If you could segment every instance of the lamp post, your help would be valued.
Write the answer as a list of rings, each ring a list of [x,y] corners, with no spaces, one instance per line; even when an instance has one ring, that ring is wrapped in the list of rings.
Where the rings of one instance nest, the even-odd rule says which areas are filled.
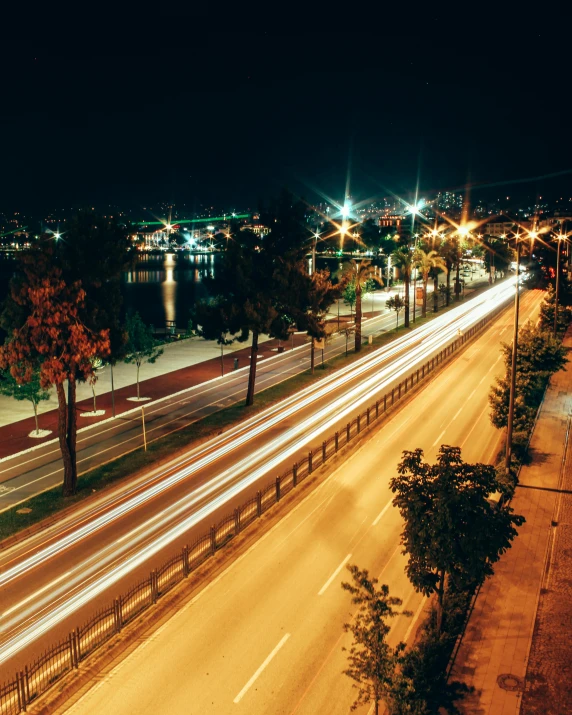
[[[554,324],[553,333],[555,338],[557,334],[558,316],[559,283],[560,281],[560,263],[561,245],[561,241],[566,239],[566,236],[561,233],[557,237],[557,256],[556,279],[555,295],[554,316]]]
[[[317,241],[319,237],[320,234],[316,231],[313,236],[312,253],[312,270],[311,275],[315,274],[316,270],[316,257]]]
[[[509,404],[507,424],[507,432],[505,452],[505,471],[508,476],[510,469],[512,449],[512,440],[514,417],[514,409],[516,385],[516,376],[518,341],[519,309],[519,295],[520,255],[520,236],[517,232],[515,236],[516,242],[516,285],[515,298],[514,321],[512,350],[511,365],[511,376],[509,398]],[[537,237],[538,233],[534,230],[529,232],[529,237],[532,241]]]
[[[416,299],[417,291],[416,293],[417,276],[418,270],[414,260],[413,271],[414,271],[413,290],[413,322],[416,323]],[[417,233],[413,236],[415,240],[414,243],[414,258],[416,255],[417,249],[417,245],[419,234]]]

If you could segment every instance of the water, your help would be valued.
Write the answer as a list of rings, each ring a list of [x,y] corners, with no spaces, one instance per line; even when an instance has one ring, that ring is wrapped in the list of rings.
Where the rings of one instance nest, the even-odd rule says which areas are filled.
[[[145,322],[160,330],[164,328],[167,321],[173,321],[180,330],[187,326],[195,302],[207,295],[203,283],[205,277],[210,273],[214,275],[221,259],[221,254],[166,253],[158,255],[144,254],[138,256],[133,269],[126,271],[122,277],[123,310],[131,312],[138,311]],[[0,257],[0,301],[4,298],[8,291],[8,282],[17,265],[12,257],[4,255]],[[340,267],[340,259],[317,257],[317,269],[327,268],[333,275]]]

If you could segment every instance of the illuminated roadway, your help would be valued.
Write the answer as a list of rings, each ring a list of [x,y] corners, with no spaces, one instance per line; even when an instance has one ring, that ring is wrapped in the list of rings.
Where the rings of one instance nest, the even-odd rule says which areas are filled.
[[[147,439],[151,441],[244,399],[247,387],[248,367],[185,390],[178,394],[145,404]],[[36,448],[32,451],[15,455],[0,462],[0,512],[63,481],[63,469],[59,444],[55,441]],[[143,443],[140,408],[120,415],[114,420],[109,420],[78,432],[78,469],[81,474],[95,467],[141,447]],[[257,363],[256,393],[309,369],[310,345],[306,344]],[[395,325],[394,313],[385,313],[363,322],[363,337],[393,329]],[[327,360],[345,351],[346,341],[345,334],[334,336],[326,346],[324,355]],[[321,361],[320,351],[316,351],[316,365]],[[348,341],[351,347],[352,335]]]
[[[348,577],[344,564],[355,563],[390,585],[390,593],[404,599],[404,606],[418,616],[424,600],[413,591],[404,574],[404,559],[398,546],[401,521],[387,486],[404,449],[424,448],[426,459],[433,461],[441,443],[460,446],[464,460],[491,462],[498,451],[500,433],[490,424],[487,395],[494,378],[503,372],[499,343],[511,335],[512,311],[508,311],[450,363],[422,392],[378,430],[326,480],[242,556],[116,666],[96,679],[98,683],[65,712],[71,715],[112,712],[116,715],[172,713],[240,713],[307,715],[347,715],[353,694],[350,680],[341,672],[348,665],[342,647],[350,645],[350,637],[342,632],[355,608],[339,584]],[[522,296],[521,314],[524,319],[536,313],[543,295],[535,290]],[[410,637],[415,619],[401,617],[393,622],[392,642]]]
[[[344,424],[457,336],[458,329],[465,330],[495,306],[512,298],[514,282],[506,282],[468,300],[417,330],[366,356],[174,460],[85,504],[53,526],[4,551],[0,559],[0,668],[8,674],[28,661],[30,657],[89,618],[97,607],[105,604],[143,578],[185,544],[190,542],[267,482]]]

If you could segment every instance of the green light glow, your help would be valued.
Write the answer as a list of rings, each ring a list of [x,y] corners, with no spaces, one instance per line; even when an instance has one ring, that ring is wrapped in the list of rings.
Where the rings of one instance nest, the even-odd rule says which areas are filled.
[[[192,219],[172,220],[172,225],[203,223],[213,223],[219,221],[227,221],[227,216],[220,216],[218,217]],[[161,225],[165,225],[169,222],[165,221],[145,221],[137,222],[137,225],[142,226]],[[240,214],[234,215],[233,213],[232,218],[241,219],[250,218],[252,214]]]

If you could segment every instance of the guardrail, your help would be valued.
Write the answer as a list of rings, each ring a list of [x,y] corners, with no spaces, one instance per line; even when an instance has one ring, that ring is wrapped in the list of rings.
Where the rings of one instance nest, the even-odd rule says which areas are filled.
[[[251,498],[210,528],[208,532],[174,555],[160,567],[152,571],[148,577],[134,586],[69,634],[67,638],[53,645],[31,664],[16,673],[15,678],[0,687],[0,715],[15,715],[26,710],[28,705],[45,692],[67,673],[78,668],[80,663],[156,602],[229,541],[252,523],[369,426],[386,413],[394,405],[480,331],[503,309],[504,304],[479,321],[461,336],[403,379],[400,383],[359,414],[342,429],[337,431],[309,452],[305,457],[260,490]]]

